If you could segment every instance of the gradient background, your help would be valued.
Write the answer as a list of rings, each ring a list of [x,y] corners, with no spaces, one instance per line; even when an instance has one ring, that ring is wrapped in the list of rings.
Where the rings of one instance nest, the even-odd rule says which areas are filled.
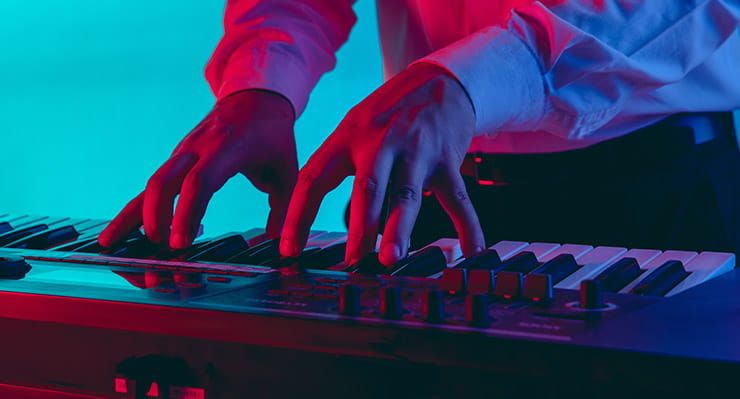
[[[203,69],[222,32],[221,19],[225,0],[154,0],[0,0],[0,147],[2,151],[0,212],[112,219],[125,203],[142,190],[148,178],[167,157],[179,140],[204,117],[215,101],[203,77]],[[382,83],[382,68],[373,0],[359,0],[354,8],[359,19],[347,44],[338,52],[338,66],[318,83],[305,112],[296,125],[300,165],[321,144],[349,109]],[[266,196],[252,187],[240,174],[213,197],[204,220],[206,235],[263,226],[268,212]],[[343,213],[351,185],[350,178],[325,200],[314,227],[331,230],[344,230]]]
[[[104,0],[0,0],[0,147],[2,151],[0,212],[22,213],[111,219],[127,201],[134,197],[183,136],[206,115],[214,101],[203,75],[203,68],[222,33],[221,20],[225,0]],[[359,18],[347,44],[338,52],[338,67],[320,80],[302,117],[296,123],[299,159],[302,165],[342,118],[345,112],[383,82],[374,0],[359,0],[354,8]],[[262,226],[268,213],[266,196],[256,190],[239,174],[214,196],[203,221],[207,235]],[[345,230],[342,218],[351,185],[350,178],[326,199],[314,226],[323,230]]]

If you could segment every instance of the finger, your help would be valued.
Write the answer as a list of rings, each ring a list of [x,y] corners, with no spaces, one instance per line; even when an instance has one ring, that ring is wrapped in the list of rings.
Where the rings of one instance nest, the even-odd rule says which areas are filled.
[[[459,237],[461,248],[465,257],[470,257],[482,251],[485,247],[485,240],[479,220],[459,171],[455,170],[450,170],[445,173],[440,182],[433,189],[441,205],[451,218]]]
[[[189,171],[183,180],[180,195],[172,222],[172,230],[169,242],[171,248],[180,249],[188,247],[191,243],[195,236],[208,204],[214,193],[224,185],[226,181],[236,173],[232,164],[231,158],[222,154],[220,156],[212,155],[200,159]]]
[[[288,257],[298,256],[305,245],[310,228],[314,221],[320,205],[325,195],[341,183],[352,172],[349,162],[343,151],[328,150],[320,148],[309,160],[300,171],[290,201],[281,235],[280,250],[281,255]]]
[[[270,207],[270,211],[268,217],[266,231],[269,237],[274,238],[280,236],[281,232],[297,177],[297,168],[293,167],[285,167],[280,170],[270,170],[265,172],[269,176],[265,176],[265,180],[270,182],[270,186],[268,190],[268,202]]]
[[[405,256],[408,248],[412,231],[421,206],[421,198],[424,181],[428,173],[428,168],[426,164],[417,159],[397,161],[392,177],[393,182],[389,190],[389,216],[385,228],[379,254],[379,259],[385,266],[390,266]]]
[[[119,241],[131,231],[142,225],[142,211],[144,196],[143,192],[128,203],[100,234],[98,240],[101,246],[108,247]]]
[[[174,199],[180,190],[181,184],[187,173],[197,160],[197,155],[190,153],[175,155],[164,163],[150,178],[144,193],[143,212],[143,222],[146,235],[152,242],[162,245],[167,243]]]
[[[354,182],[350,205],[350,219],[345,262],[349,264],[354,264],[367,254],[373,251],[377,238],[378,226],[389,178],[393,167],[394,155],[388,152],[380,152],[365,160],[360,160]]]

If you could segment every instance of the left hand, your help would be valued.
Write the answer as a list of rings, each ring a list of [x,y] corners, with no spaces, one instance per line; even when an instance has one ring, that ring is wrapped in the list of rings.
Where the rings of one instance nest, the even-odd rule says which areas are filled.
[[[309,230],[324,196],[350,175],[355,175],[351,199],[350,219],[345,263],[352,264],[374,250],[381,211],[388,189],[390,193],[389,214],[380,247],[379,260],[389,266],[406,256],[413,227],[421,205],[422,190],[428,189],[434,192],[456,228],[464,255],[468,257],[480,252],[485,246],[482,230],[459,170],[474,135],[475,116],[472,105],[460,83],[444,69],[431,64],[416,64],[388,81],[350,111],[336,129],[313,155],[301,170],[289,205],[279,250],[283,256],[297,256],[305,245]]]

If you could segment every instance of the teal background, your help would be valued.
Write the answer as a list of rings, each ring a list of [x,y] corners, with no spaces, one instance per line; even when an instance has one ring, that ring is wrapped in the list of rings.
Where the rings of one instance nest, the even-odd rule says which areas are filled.
[[[225,1],[177,0],[153,1],[145,0],[1,0],[0,7],[0,147],[2,151],[0,212],[25,213],[78,217],[111,218],[143,188],[149,176],[164,161],[180,139],[206,114],[215,101],[203,77],[203,69],[222,32],[221,18]],[[321,79],[296,127],[300,164],[304,163],[350,108],[382,82],[382,68],[373,0],[359,0],[354,7],[359,19],[347,44],[339,50],[337,67]],[[238,175],[214,196],[203,221],[207,235],[264,225],[268,210],[266,196],[254,189],[244,177]],[[321,229],[344,230],[342,216],[352,182],[348,180],[326,199],[314,226]]]

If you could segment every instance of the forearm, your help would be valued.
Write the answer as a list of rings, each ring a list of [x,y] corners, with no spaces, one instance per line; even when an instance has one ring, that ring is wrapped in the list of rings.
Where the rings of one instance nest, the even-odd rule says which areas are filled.
[[[218,100],[235,92],[248,89],[261,89],[278,93],[290,101],[295,111],[296,116],[301,114],[308,100],[308,95],[320,77],[335,66],[334,52],[345,42],[356,19],[351,7],[352,0],[333,0],[265,0],[257,2],[241,0],[228,0],[226,8],[224,22],[224,35],[213,54],[206,68],[206,77]]]

